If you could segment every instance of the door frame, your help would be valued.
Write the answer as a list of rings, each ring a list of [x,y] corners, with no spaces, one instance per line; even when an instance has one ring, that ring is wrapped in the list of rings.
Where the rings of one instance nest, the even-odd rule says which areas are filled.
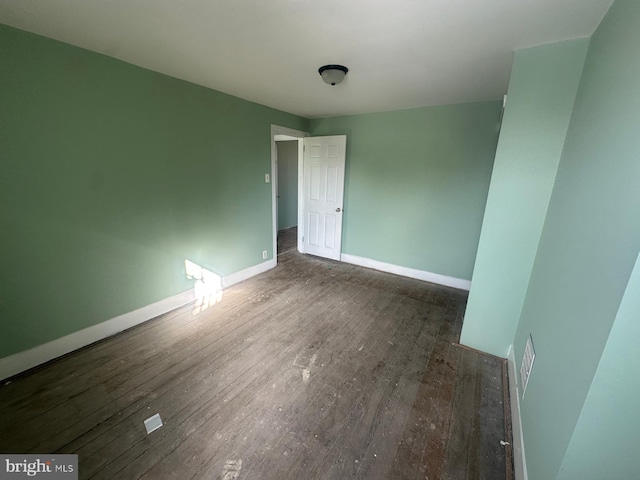
[[[301,201],[303,193],[302,169],[303,165],[303,144],[302,139],[310,136],[311,133],[271,124],[271,173],[272,195],[272,227],[273,249],[273,258],[276,265],[277,263],[277,234],[278,230],[277,221],[277,210],[278,206],[277,199],[277,161],[276,136],[292,137],[287,140],[298,140],[298,237],[297,242],[299,251],[303,252],[302,237],[301,232],[304,228],[301,206]]]

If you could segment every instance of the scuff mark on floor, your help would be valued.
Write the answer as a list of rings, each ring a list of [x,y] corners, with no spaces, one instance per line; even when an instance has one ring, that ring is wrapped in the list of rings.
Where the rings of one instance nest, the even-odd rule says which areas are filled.
[[[242,459],[235,460],[231,459],[226,461],[224,467],[223,466],[222,480],[234,480],[238,478],[240,474],[240,471],[242,467]]]
[[[294,365],[302,369],[302,379],[304,383],[309,383],[311,374],[311,369],[316,362],[317,358],[317,354],[314,354],[311,358],[307,360],[302,357],[303,361],[300,361],[300,355],[297,355],[294,361]]]

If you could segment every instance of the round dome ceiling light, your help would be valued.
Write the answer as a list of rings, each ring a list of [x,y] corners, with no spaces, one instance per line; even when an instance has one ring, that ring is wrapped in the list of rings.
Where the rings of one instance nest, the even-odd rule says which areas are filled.
[[[348,68],[344,66],[340,65],[325,65],[320,67],[318,71],[325,83],[334,86],[342,82],[348,72]]]

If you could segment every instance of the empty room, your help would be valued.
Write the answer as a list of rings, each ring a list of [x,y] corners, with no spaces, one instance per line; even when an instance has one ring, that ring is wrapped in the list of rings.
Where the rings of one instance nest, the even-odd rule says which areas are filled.
[[[0,8],[0,478],[135,479],[401,479],[574,480],[638,478],[640,468],[640,382],[640,220],[640,3],[636,0],[572,0],[244,1],[6,0]]]

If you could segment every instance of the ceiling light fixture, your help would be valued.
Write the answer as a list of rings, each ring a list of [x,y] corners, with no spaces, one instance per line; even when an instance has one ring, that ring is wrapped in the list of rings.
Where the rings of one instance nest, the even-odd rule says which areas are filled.
[[[344,66],[340,65],[325,65],[320,67],[318,71],[325,83],[329,84],[333,86],[342,82],[348,72],[348,68]]]

